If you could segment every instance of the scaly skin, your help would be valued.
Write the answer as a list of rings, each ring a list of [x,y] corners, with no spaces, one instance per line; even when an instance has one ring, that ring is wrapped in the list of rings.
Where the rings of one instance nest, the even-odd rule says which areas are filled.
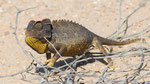
[[[45,37],[51,42],[62,56],[71,56],[80,55],[84,53],[84,51],[88,49],[93,45],[96,47],[106,56],[108,55],[105,49],[102,45],[109,45],[116,46],[129,44],[137,41],[141,40],[140,38],[126,41],[120,42],[104,38],[97,35],[87,29],[81,25],[80,25],[77,23],[71,21],[61,20],[57,21],[55,20],[51,22],[49,19],[45,19],[41,21],[33,21],[33,20],[29,22],[26,32],[26,37],[25,39],[26,43],[36,51],[39,53],[46,53],[47,57],[47,61],[46,62],[49,66],[53,66],[59,57],[59,56],[54,49],[44,38]],[[109,64],[112,60],[111,58],[107,58]],[[49,53],[54,53],[54,54],[53,58],[50,58],[51,54]],[[114,70],[113,64],[109,67],[112,67]]]

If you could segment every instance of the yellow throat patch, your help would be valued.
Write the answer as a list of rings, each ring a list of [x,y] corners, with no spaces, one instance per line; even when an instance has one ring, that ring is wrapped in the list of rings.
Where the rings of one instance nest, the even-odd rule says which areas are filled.
[[[45,53],[47,46],[47,45],[43,43],[38,39],[31,37],[27,36],[29,37],[25,37],[25,42],[32,48],[36,51],[41,54]]]

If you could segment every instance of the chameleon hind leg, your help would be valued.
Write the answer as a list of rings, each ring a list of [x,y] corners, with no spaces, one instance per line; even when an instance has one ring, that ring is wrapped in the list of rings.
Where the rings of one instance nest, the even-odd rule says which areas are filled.
[[[47,66],[53,67],[55,62],[59,59],[60,56],[59,57],[59,53],[61,55],[64,51],[65,49],[64,45],[63,47],[59,48],[61,49],[57,51],[59,52],[55,54],[54,55],[52,58],[49,58],[48,54],[49,55],[47,52],[47,58],[48,58],[50,59],[47,59],[45,63],[47,64]]]
[[[102,45],[100,41],[95,37],[93,40],[93,45],[99,49],[105,56],[108,56],[108,54],[104,47]],[[108,64],[113,60],[111,58],[107,58]],[[114,70],[115,70],[114,65],[113,67],[113,63],[108,67],[111,68]]]

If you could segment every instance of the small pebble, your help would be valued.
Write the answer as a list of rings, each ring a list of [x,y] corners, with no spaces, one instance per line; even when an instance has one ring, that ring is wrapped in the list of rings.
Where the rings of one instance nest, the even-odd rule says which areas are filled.
[[[10,33],[11,32],[7,31],[3,33],[5,34],[4,35],[6,36],[10,34]]]
[[[34,17],[35,15],[36,14],[31,14],[31,17]]]

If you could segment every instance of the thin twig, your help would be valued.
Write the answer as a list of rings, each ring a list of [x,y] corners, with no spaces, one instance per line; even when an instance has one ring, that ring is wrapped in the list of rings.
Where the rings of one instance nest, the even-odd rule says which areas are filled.
[[[58,51],[52,43],[45,37],[44,38],[54,49],[59,56],[62,57]],[[67,60],[63,60],[68,67],[74,71],[76,71],[65,61]]]

